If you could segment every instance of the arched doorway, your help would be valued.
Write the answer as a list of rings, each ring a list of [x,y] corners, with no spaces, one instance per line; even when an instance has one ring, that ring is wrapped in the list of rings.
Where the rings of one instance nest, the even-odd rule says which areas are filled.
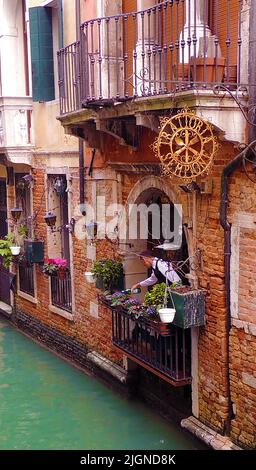
[[[155,256],[159,258],[167,257],[164,251],[157,248],[157,246],[162,244],[167,239],[173,240],[170,234],[174,234],[174,228],[175,212],[181,210],[179,206],[176,202],[177,198],[170,188],[161,178],[153,177],[146,177],[134,186],[127,199],[126,212],[129,213],[130,208],[134,206],[134,210],[137,218],[135,221],[130,217],[126,217],[127,228],[126,233],[126,245],[129,240],[129,252],[127,249],[124,263],[125,269],[125,284],[127,288],[148,277],[148,271],[138,256],[139,252],[150,249]],[[183,228],[180,249],[168,253],[169,258],[175,262],[188,259],[188,246],[184,230]],[[189,284],[185,276],[181,274],[183,284]],[[146,291],[144,288],[140,297],[143,298]],[[188,265],[185,270],[189,271]]]

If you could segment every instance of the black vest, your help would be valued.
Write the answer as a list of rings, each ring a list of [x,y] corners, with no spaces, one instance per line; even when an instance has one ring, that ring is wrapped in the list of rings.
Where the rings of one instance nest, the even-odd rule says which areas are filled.
[[[158,268],[158,262],[161,260],[157,260],[155,268],[152,268],[155,275],[156,276],[159,283],[166,283],[166,276],[162,274],[160,270]]]

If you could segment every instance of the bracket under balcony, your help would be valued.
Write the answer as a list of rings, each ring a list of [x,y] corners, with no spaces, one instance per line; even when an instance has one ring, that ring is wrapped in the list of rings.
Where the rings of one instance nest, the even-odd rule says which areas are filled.
[[[106,133],[116,139],[117,139],[120,145],[129,147],[132,150],[136,150],[138,145],[138,140],[136,122],[133,118],[121,118],[117,119],[107,119],[103,120],[97,119],[95,121],[97,131],[100,132]]]

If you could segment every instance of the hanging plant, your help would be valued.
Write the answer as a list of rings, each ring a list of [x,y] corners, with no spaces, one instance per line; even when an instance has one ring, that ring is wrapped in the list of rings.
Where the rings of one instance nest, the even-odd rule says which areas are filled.
[[[3,266],[8,269],[12,261],[12,254],[10,248],[10,243],[9,241],[5,239],[1,239],[0,242],[0,255],[3,259]]]

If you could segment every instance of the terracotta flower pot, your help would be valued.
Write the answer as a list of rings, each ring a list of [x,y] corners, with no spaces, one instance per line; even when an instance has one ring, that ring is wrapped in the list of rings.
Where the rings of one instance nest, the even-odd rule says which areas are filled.
[[[177,64],[174,64],[173,67],[173,80],[176,81],[188,81],[188,64],[186,63],[183,64],[181,63]]]
[[[57,273],[57,277],[62,280],[63,280],[65,279],[67,274],[66,271],[62,270],[58,270]]]
[[[195,82],[202,82],[207,83],[212,82],[216,82],[218,83],[223,81],[225,66],[225,57],[219,57],[216,59],[212,57],[207,57],[205,58],[196,58],[196,74],[194,68],[194,61],[195,60],[191,59],[191,74]]]

